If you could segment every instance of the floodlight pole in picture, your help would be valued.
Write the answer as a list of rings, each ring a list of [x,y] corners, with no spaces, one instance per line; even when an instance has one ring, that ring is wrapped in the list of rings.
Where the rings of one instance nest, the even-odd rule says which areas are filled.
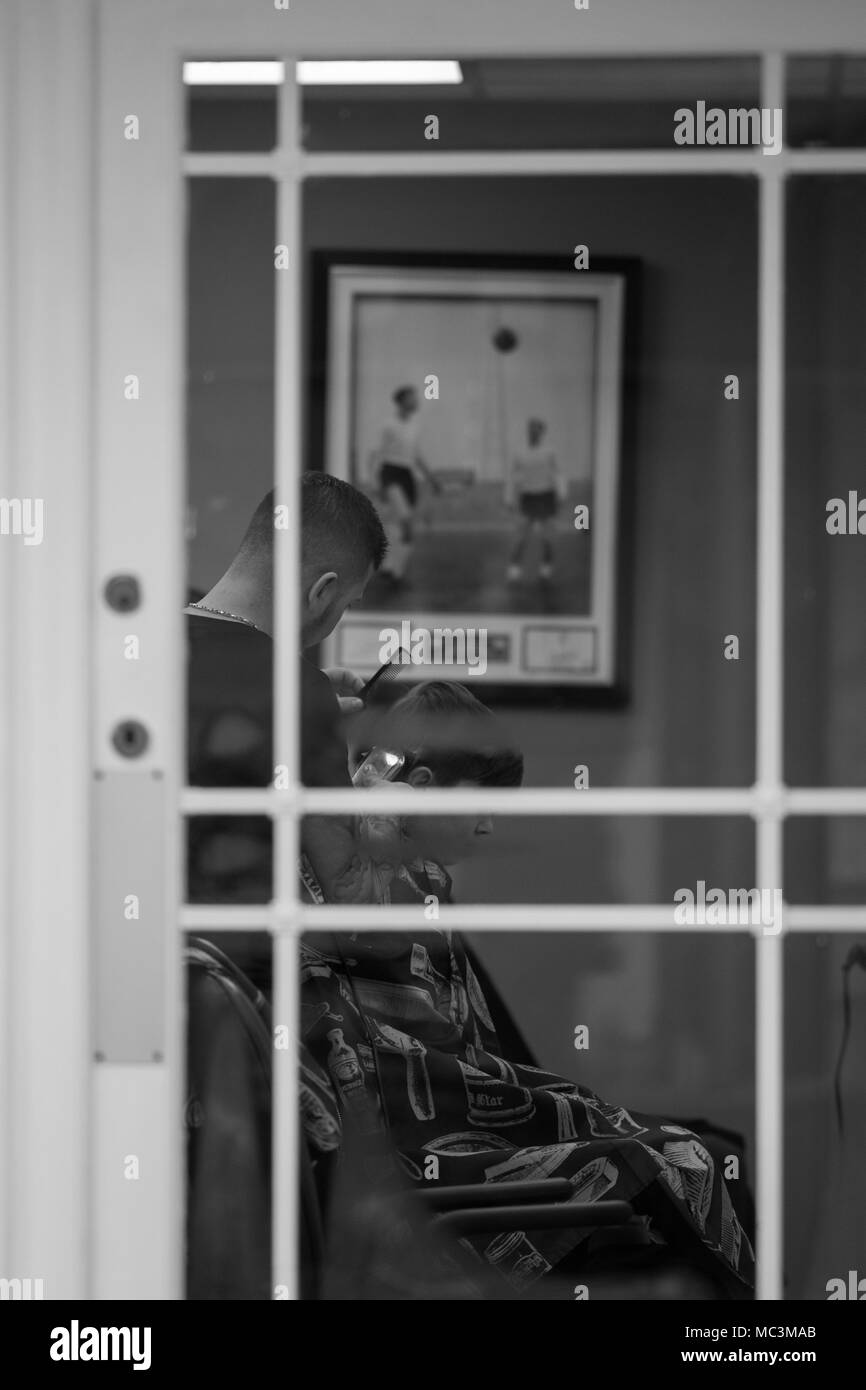
[[[491,338],[491,342],[495,353],[499,435],[499,441],[502,458],[502,478],[507,481],[509,472],[511,440],[508,407],[508,382],[510,366],[513,362],[513,355],[519,346],[519,339],[512,329],[503,322],[500,313],[498,325]]]

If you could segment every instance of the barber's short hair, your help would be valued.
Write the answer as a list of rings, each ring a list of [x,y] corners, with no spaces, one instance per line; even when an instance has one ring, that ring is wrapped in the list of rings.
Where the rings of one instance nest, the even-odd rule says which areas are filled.
[[[377,571],[385,555],[387,542],[380,518],[371,501],[355,487],[343,480],[322,472],[309,471],[302,474],[302,562],[305,572],[313,567],[322,573],[332,569],[343,578],[362,577],[370,567]]]
[[[309,471],[303,474],[301,481],[301,548],[304,571],[315,567],[321,574],[332,569],[343,579],[363,576],[370,566],[378,570],[384,557],[387,541],[378,513],[367,497],[349,483],[325,473]],[[272,568],[275,513],[275,492],[272,488],[261,500],[250,521],[234,562],[247,570],[263,570]]]
[[[402,781],[418,766],[429,767],[438,785],[450,786],[465,780],[486,787],[521,785],[523,777],[523,758],[494,714],[463,685],[457,682],[436,680],[420,683],[392,706],[386,718],[386,745],[404,754],[406,761],[400,775]]]
[[[396,404],[400,404],[403,399],[411,395],[417,395],[417,390],[415,386],[411,384],[404,384],[396,389],[392,395],[392,399]]]

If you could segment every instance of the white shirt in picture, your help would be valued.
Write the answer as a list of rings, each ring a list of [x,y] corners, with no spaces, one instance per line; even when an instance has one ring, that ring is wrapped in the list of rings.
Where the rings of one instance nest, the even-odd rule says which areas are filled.
[[[539,446],[528,446],[514,457],[512,479],[517,494],[535,494],[550,491],[559,490],[561,485],[559,471],[555,454],[550,447],[543,443]]]

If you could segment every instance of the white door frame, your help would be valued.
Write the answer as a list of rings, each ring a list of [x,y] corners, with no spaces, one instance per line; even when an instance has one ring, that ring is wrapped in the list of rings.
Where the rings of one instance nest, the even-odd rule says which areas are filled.
[[[0,184],[3,191],[0,232],[0,496],[44,502],[42,544],[25,546],[21,537],[0,534],[2,637],[0,644],[0,898],[0,1277],[41,1280],[44,1298],[80,1297],[88,1290],[88,1171],[93,1133],[89,1091],[90,990],[88,896],[90,758],[88,740],[91,682],[91,519],[93,270],[95,8],[91,0],[41,0],[41,4],[8,3],[0,7]]]

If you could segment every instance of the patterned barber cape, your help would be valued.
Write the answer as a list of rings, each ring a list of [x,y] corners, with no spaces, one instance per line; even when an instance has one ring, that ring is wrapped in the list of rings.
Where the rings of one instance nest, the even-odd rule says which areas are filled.
[[[605,1102],[587,1088],[550,1072],[504,1059],[482,990],[457,933],[434,930],[306,935],[302,944],[302,1105],[307,1139],[315,1153],[337,1148],[344,1117],[348,1111],[363,1131],[384,1127],[408,1175],[420,1184],[435,1156],[439,1182],[455,1184],[567,1178],[573,1187],[572,1202],[623,1199],[648,1220],[653,1237],[706,1268],[708,1261],[732,1297],[749,1297],[754,1268],[754,1254],[735,1212],[721,1172],[697,1135],[679,1125]],[[587,1229],[472,1236],[471,1246],[519,1292],[529,1287],[589,1237]],[[390,889],[390,901],[449,900],[450,880],[440,865],[419,862],[401,870]],[[307,865],[301,871],[309,897],[322,901]]]

